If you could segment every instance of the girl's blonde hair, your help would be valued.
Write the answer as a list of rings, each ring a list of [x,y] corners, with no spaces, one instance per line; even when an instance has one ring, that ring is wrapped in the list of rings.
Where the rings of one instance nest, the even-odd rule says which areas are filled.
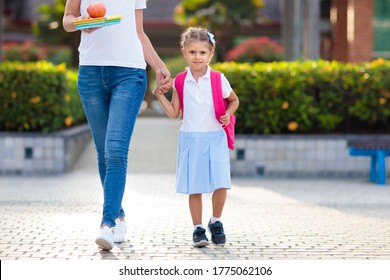
[[[215,50],[215,44],[214,35],[209,32],[206,28],[200,27],[188,27],[181,35],[181,39],[180,44],[182,48],[185,48],[189,43],[197,41],[205,42],[209,42],[210,50],[213,51]]]

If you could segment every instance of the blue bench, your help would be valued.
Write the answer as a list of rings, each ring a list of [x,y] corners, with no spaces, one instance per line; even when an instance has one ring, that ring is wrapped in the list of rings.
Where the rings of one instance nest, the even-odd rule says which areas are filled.
[[[357,140],[353,141],[348,141],[349,153],[352,156],[371,156],[370,173],[370,181],[383,186],[386,182],[386,174],[385,157],[390,155],[390,141],[370,140]]]

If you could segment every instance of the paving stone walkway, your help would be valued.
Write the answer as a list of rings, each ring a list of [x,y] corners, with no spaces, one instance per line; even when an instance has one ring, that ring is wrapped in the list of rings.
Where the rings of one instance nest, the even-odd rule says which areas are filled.
[[[110,252],[98,250],[94,242],[99,226],[102,201],[102,191],[97,173],[95,153],[91,142],[80,157],[73,171],[64,175],[39,177],[0,177],[0,260],[55,259],[83,259],[92,260],[105,259],[138,260],[282,260],[291,259],[306,260],[375,259],[390,260],[390,183],[383,187],[358,179],[329,180],[299,179],[233,178],[233,187],[229,192],[223,218],[228,241],[224,247],[211,246],[197,250],[191,246],[192,225],[185,195],[176,194],[174,188],[177,135],[179,125],[178,121],[162,118],[138,118],[130,150],[127,185],[123,204],[125,208],[129,228],[126,242],[119,244]],[[211,214],[210,195],[204,195],[204,224]]]

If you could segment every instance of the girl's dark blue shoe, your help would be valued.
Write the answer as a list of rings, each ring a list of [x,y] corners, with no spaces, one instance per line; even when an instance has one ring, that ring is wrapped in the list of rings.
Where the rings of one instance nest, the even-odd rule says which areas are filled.
[[[214,223],[211,223],[211,220],[208,225],[209,230],[211,234],[211,241],[216,245],[224,245],[226,242],[226,237],[224,233],[223,225],[222,223],[218,221]]]
[[[193,246],[196,247],[204,247],[209,245],[209,241],[205,234],[206,232],[206,230],[204,228],[198,227],[194,230],[193,235]]]

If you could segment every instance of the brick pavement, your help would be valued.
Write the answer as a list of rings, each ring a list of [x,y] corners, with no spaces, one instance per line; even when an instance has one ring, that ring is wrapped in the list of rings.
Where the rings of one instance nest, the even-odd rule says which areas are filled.
[[[224,223],[228,241],[225,247],[211,247],[196,249],[191,247],[191,237],[192,229],[186,196],[174,193],[174,170],[178,122],[166,119],[140,118],[135,129],[129,160],[128,185],[125,193],[124,202],[129,230],[126,242],[116,246],[111,252],[99,251],[93,241],[98,229],[102,200],[102,194],[98,179],[93,146],[89,145],[72,172],[64,175],[37,177],[0,177],[0,184],[0,260],[48,259],[76,259],[97,260],[101,259],[158,260],[275,260],[296,259],[302,260],[377,259],[390,260],[390,184],[382,187],[358,179],[340,180],[286,179],[251,179],[233,178],[233,188],[229,191],[224,216]],[[210,214],[210,195],[205,195],[204,214],[205,223]]]

